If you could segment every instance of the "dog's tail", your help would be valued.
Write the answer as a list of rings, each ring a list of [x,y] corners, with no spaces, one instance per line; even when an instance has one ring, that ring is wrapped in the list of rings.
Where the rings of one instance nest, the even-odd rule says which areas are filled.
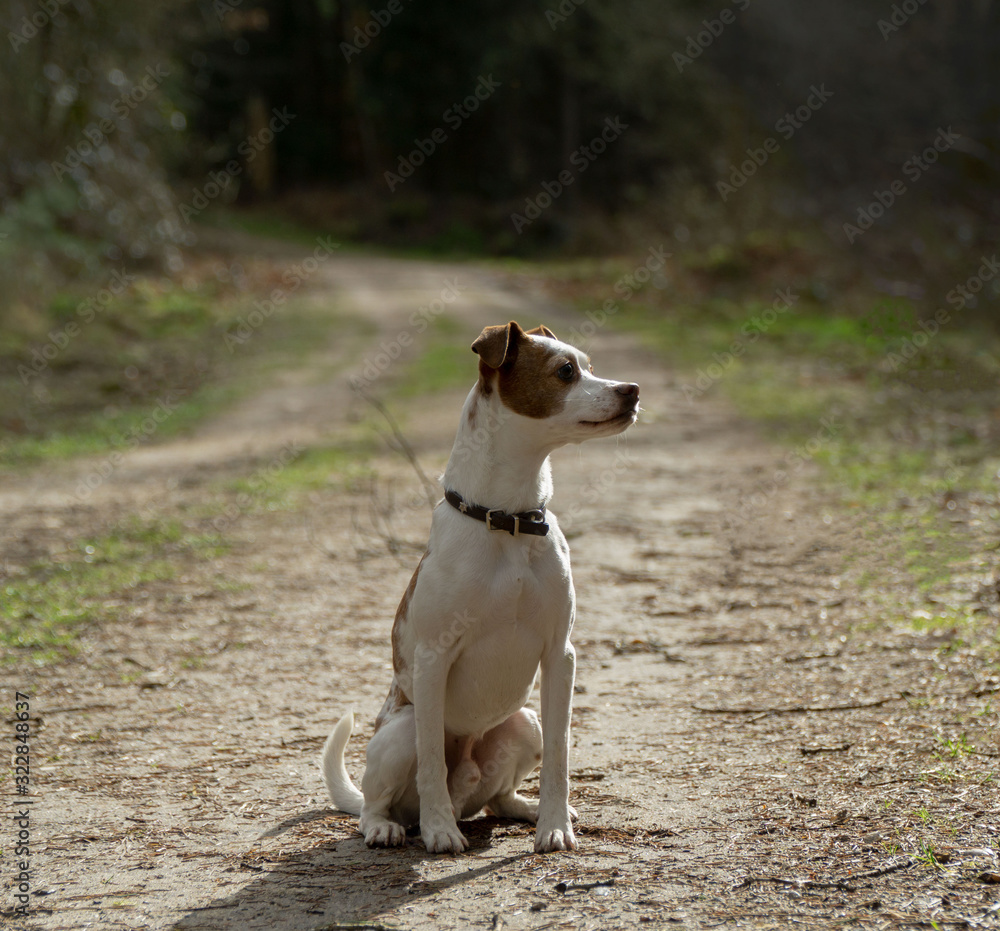
[[[356,816],[360,815],[364,798],[349,776],[344,764],[345,749],[353,730],[354,719],[353,712],[348,712],[336,725],[325,743],[322,754],[321,767],[325,783],[332,801],[339,810]]]

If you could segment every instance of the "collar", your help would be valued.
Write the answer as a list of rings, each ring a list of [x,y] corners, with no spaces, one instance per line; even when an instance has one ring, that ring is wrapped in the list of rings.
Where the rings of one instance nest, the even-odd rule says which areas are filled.
[[[464,515],[486,523],[489,531],[505,531],[516,537],[523,534],[545,536],[548,532],[549,526],[545,521],[545,505],[535,510],[513,514],[509,514],[499,509],[489,509],[466,502],[460,495],[453,491],[445,490],[445,500]]]

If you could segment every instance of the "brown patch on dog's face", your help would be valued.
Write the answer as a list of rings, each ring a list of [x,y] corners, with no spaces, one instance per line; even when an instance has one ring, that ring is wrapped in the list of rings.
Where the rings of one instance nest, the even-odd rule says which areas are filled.
[[[523,343],[519,344],[516,358],[513,364],[499,369],[499,389],[501,398],[506,407],[519,414],[536,419],[548,418],[560,412],[563,408],[570,389],[579,377],[579,369],[576,361],[544,344],[526,337]]]
[[[563,409],[567,395],[581,375],[577,358],[531,337],[540,336],[556,339],[552,331],[542,325],[526,333],[514,320],[505,327],[487,327],[472,348],[481,354],[479,390],[488,397],[496,383],[505,406],[516,413],[536,419],[549,418]]]

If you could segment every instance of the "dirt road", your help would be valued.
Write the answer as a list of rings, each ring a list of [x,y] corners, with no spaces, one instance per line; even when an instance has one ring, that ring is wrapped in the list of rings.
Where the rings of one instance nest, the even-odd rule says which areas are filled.
[[[953,633],[894,624],[852,581],[860,569],[889,574],[876,552],[844,562],[858,548],[859,528],[816,489],[809,467],[775,493],[763,493],[784,457],[717,401],[684,401],[677,378],[632,339],[606,328],[588,346],[599,374],[640,382],[645,413],[626,437],[562,451],[554,457],[557,512],[570,533],[579,606],[575,638],[579,659],[572,751],[572,802],[579,810],[579,853],[536,856],[528,826],[484,818],[463,825],[472,849],[462,857],[429,857],[416,837],[400,851],[367,850],[349,818],[330,811],[317,766],[319,748],[336,717],[353,706],[362,731],[349,747],[349,768],[360,776],[363,748],[390,677],[389,624],[427,533],[430,513],[410,465],[387,449],[373,460],[377,482],[334,483],[312,494],[306,509],[238,512],[224,527],[233,547],[217,558],[188,560],[175,580],[142,584],[115,597],[126,620],[88,629],[80,656],[62,666],[4,669],[5,718],[13,712],[13,689],[29,692],[32,717],[31,910],[26,928],[58,929],[532,928],[926,926],[932,920],[997,926],[996,887],[976,877],[996,870],[998,807],[990,755],[957,753],[942,763],[940,733],[967,732],[969,746],[989,749],[995,679],[962,658]],[[7,481],[0,495],[0,538],[9,564],[24,565],[138,511],[211,530],[210,509],[236,495],[230,482],[268,463],[290,444],[304,447],[336,437],[366,412],[346,381],[374,361],[384,340],[413,335],[412,354],[423,344],[409,317],[457,277],[462,293],[444,312],[474,337],[483,325],[512,319],[565,332],[578,320],[531,286],[467,266],[338,255],[312,284],[313,298],[363,316],[379,330],[363,347],[332,330],[328,347],[189,436],[138,448],[84,501],[74,490],[92,463],[71,463]],[[407,415],[406,433],[429,474],[440,474],[467,387],[406,406],[392,397],[391,369],[370,390]],[[12,841],[3,838],[5,921],[19,922],[10,891]]]

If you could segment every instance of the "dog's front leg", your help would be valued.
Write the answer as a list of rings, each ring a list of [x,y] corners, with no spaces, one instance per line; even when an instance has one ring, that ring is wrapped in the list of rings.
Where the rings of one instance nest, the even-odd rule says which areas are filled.
[[[538,818],[535,839],[535,852],[576,849],[576,842],[571,822],[572,812],[569,805],[568,751],[572,696],[575,674],[575,650],[568,641],[552,648],[542,661],[541,696],[543,751]]]
[[[468,842],[458,829],[447,784],[447,765],[445,755],[444,705],[448,671],[448,660],[440,651],[418,646],[414,658],[413,697],[416,726],[417,772],[417,787],[420,804],[420,826],[422,838],[428,851],[434,853],[459,853],[468,848]]]

